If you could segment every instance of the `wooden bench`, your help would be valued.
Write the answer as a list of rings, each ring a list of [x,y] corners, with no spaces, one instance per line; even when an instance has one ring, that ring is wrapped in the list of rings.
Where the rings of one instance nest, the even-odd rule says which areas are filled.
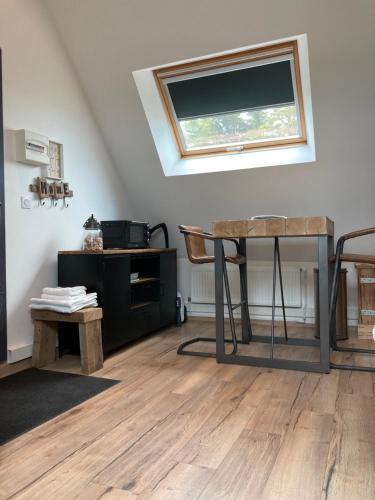
[[[101,329],[101,321],[103,313],[101,308],[86,308],[70,314],[53,312],[54,311],[31,309],[31,316],[34,322],[34,338],[32,360],[33,366],[39,368],[55,361],[56,353],[56,345],[58,330],[58,323],[63,322],[78,323],[82,369],[85,374],[89,374],[103,368],[103,355]]]

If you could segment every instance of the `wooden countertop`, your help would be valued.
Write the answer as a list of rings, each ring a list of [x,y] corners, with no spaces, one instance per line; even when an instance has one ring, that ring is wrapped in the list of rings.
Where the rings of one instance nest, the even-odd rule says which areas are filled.
[[[156,254],[172,252],[176,252],[176,248],[147,248],[145,249],[131,249],[123,250],[119,249],[111,250],[97,250],[95,251],[77,250],[59,251],[58,254],[61,255],[69,255],[67,254],[76,255],[102,255],[125,254],[129,254],[133,255],[144,254]]]
[[[307,217],[280,219],[248,220],[227,220],[217,221],[213,223],[213,236],[219,238],[225,237],[240,238],[283,237],[308,237],[324,235],[334,236],[334,222],[325,216],[318,216],[316,217]]]

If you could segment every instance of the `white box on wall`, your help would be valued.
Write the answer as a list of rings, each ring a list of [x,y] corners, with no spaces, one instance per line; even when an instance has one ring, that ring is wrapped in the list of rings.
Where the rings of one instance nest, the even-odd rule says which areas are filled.
[[[19,162],[39,166],[49,165],[50,161],[49,156],[49,138],[40,134],[23,129],[16,131],[16,161]]]

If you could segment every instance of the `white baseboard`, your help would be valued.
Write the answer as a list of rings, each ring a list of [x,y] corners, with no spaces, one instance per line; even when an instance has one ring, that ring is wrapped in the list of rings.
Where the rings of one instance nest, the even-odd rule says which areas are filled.
[[[27,344],[29,345],[15,346],[8,347],[8,363],[15,363],[24,359],[31,357],[32,355],[33,344]]]

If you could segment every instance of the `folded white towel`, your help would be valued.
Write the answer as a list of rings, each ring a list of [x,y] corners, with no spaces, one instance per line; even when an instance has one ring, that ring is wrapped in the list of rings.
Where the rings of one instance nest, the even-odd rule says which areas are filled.
[[[42,293],[51,295],[68,296],[85,295],[86,293],[86,287],[84,286],[78,286],[74,287],[61,287],[51,288],[49,287],[43,288]]]
[[[53,305],[65,307],[73,307],[81,305],[85,305],[85,304],[97,299],[97,293],[92,293],[82,297],[72,298],[71,297],[67,298],[62,297],[58,299],[54,299],[34,298],[30,299],[31,304],[46,305]]]
[[[95,292],[93,293],[83,295],[67,296],[56,295],[46,294],[41,294],[41,299],[37,299],[39,300],[50,301],[72,304],[80,302],[80,301],[89,299],[93,298],[97,298],[97,293]]]
[[[98,305],[97,300],[93,300],[88,303],[84,305],[72,306],[61,306],[49,304],[41,304],[33,303],[29,305],[30,309],[46,310],[50,310],[56,312],[65,313],[69,314],[77,311],[84,308],[91,307],[97,307]]]

